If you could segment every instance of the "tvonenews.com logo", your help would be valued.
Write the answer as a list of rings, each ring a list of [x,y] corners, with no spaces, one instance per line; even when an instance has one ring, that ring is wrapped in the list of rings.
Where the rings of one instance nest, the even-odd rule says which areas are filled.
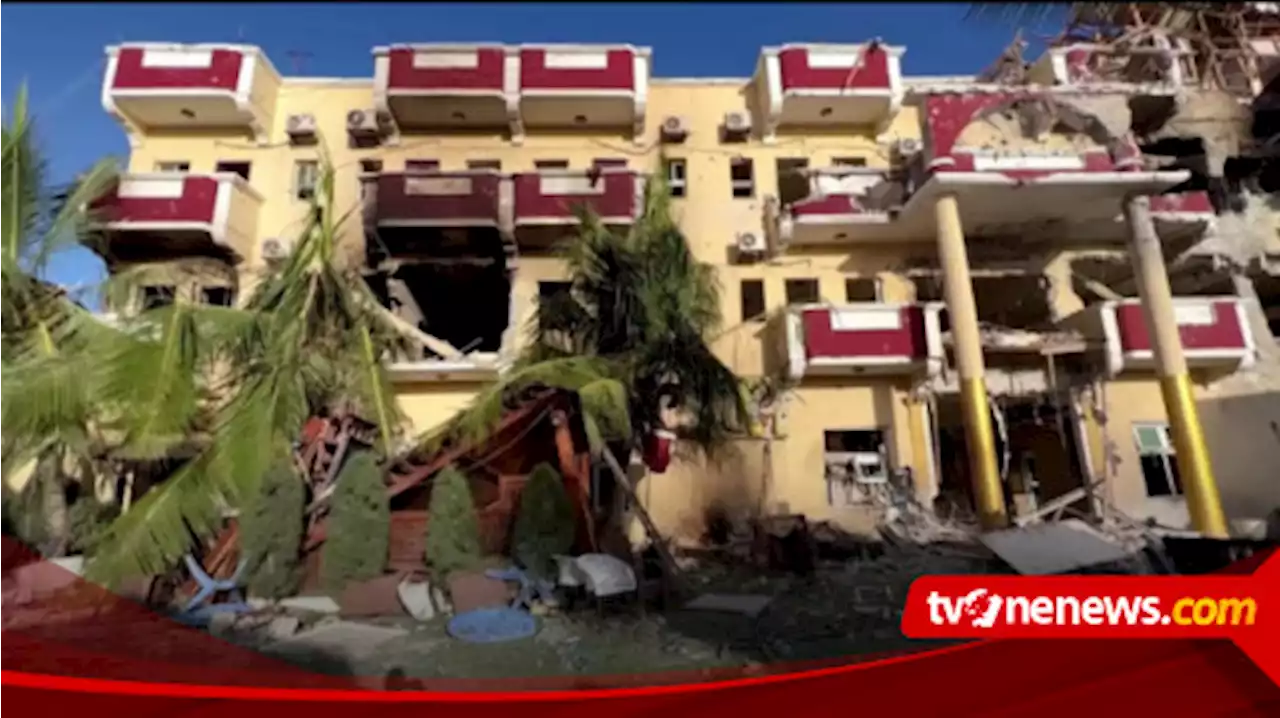
[[[950,595],[934,590],[925,595],[929,622],[936,626],[966,626],[979,629],[990,629],[1001,626],[1253,626],[1257,617],[1257,604],[1254,598],[1194,596],[1177,597],[1166,612],[1163,597],[1148,595],[1054,595],[1000,594],[983,587],[971,590],[962,595]]]

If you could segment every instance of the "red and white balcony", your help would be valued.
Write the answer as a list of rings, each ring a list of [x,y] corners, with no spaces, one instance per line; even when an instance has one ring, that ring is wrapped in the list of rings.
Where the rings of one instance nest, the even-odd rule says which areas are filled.
[[[764,119],[763,137],[771,142],[779,129],[790,127],[813,127],[885,125],[896,115],[904,97],[900,61],[904,48],[872,43],[849,45],[818,45],[796,44],[763,50],[755,80]]]
[[[495,171],[381,173],[363,178],[366,185],[365,201],[371,224],[381,228],[414,227],[456,228],[495,228],[505,232],[510,232],[514,206],[513,185],[509,178]]]
[[[548,170],[514,175],[514,212],[517,231],[526,227],[571,225],[578,223],[575,207],[586,206],[595,211],[605,224],[625,226],[633,223],[643,208],[646,176],[623,168],[604,167],[593,170]]]
[[[1232,371],[1252,365],[1256,358],[1256,347],[1243,304],[1237,297],[1180,297],[1174,299],[1174,312],[1185,358],[1190,368],[1213,369]],[[1152,342],[1141,303],[1137,298],[1120,302],[1106,303],[1101,309],[1102,329],[1106,344],[1108,370],[1113,374],[1129,371],[1148,371],[1154,369]]]
[[[1168,95],[1178,92],[1184,83],[1179,55],[1166,38],[1153,38],[1154,45],[1119,49],[1112,46],[1087,43],[1076,43],[1047,49],[1045,53],[1029,70],[1030,80],[1035,83],[1073,92],[1116,92],[1129,94]]]
[[[650,73],[650,49],[624,45],[543,45],[539,46],[521,46],[518,51],[519,103],[520,116],[525,127],[548,128],[562,127],[583,128],[630,127],[637,136],[643,131]]]
[[[941,359],[943,352],[938,317],[940,305],[922,304],[857,303],[841,305],[803,305],[789,309],[785,316],[786,362],[789,376],[796,379],[808,376],[844,376],[866,374],[902,374],[928,371],[932,363]]]
[[[400,128],[502,128],[510,124],[516,111],[518,59],[513,56],[515,72],[509,71],[509,51],[501,45],[430,45],[399,45],[375,48],[375,104],[378,110],[389,114]]]
[[[141,43],[116,46],[107,48],[108,63],[102,94],[102,103],[107,112],[132,126],[145,130],[225,129],[252,132],[259,141],[265,141],[270,130],[280,79],[274,68],[259,48],[250,46],[201,44],[190,45]]]
[[[1252,365],[1256,359],[1256,344],[1243,303],[1238,297],[1174,297],[1174,315],[1187,365],[1194,370],[1229,373]],[[1063,326],[1079,330],[1103,355],[1101,361],[1111,375],[1134,371],[1152,371],[1155,367],[1152,343],[1141,300],[1135,298],[1096,304],[1062,321]]]
[[[1063,238],[1115,239],[1125,236],[1124,223],[1117,222],[1123,197],[1130,193],[1160,194],[1189,179],[1188,171],[1149,170],[1135,142],[1129,137],[1110,142],[1104,136],[1108,124],[1065,96],[1043,91],[1013,91],[974,87],[972,91],[927,94],[920,99],[924,139],[923,172],[918,190],[903,211],[904,219],[932,225],[935,200],[946,193],[957,197],[965,232],[1015,234],[1031,227],[1051,230]],[[1181,211],[1180,201],[1163,199],[1156,202],[1168,209],[1162,219],[1203,223],[1203,213]],[[1072,118],[1092,134],[1058,132],[1063,117]],[[1027,137],[1023,125],[1038,122],[1044,126],[1039,140]]]
[[[850,167],[824,169],[810,172],[810,196],[779,209],[778,222],[779,237],[784,244],[817,245],[843,242],[852,239],[880,239],[891,230],[889,208],[902,186],[887,179],[883,170]]]
[[[125,175],[111,191],[92,205],[94,225],[109,241],[103,253],[117,258],[131,255],[154,256],[193,253],[212,248],[229,253],[235,259],[246,259],[253,255],[261,196],[238,175],[225,173],[213,174],[150,173]]]

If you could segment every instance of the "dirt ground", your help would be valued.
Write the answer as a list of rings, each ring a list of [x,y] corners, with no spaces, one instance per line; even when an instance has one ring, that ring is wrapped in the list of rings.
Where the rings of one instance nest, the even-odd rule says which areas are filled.
[[[592,606],[538,618],[538,633],[529,639],[493,644],[469,644],[450,638],[445,631],[446,617],[419,623],[406,617],[367,622],[402,630],[404,635],[378,641],[376,647],[342,646],[342,656],[262,642],[255,646],[264,653],[319,672],[370,677],[393,675],[411,679],[503,679],[652,674],[837,659],[928,647],[928,643],[905,639],[898,629],[908,585],[918,574],[939,572],[970,573],[997,570],[984,559],[960,553],[949,556],[903,554],[820,562],[810,577],[765,572],[720,561],[702,561],[686,575],[693,594],[726,593],[766,595],[773,599],[757,618],[731,613],[675,608],[642,610],[634,603],[608,606],[602,615]]]

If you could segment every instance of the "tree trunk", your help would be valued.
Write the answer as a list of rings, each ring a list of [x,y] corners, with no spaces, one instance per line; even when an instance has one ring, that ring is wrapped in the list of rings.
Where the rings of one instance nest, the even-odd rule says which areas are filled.
[[[43,554],[49,557],[60,557],[67,551],[70,535],[70,524],[65,491],[62,480],[60,460],[56,455],[42,459],[33,479],[40,482],[42,516],[47,533]]]

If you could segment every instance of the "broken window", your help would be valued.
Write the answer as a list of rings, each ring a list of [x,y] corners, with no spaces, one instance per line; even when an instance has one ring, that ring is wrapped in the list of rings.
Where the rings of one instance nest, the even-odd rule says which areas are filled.
[[[665,174],[669,189],[672,197],[681,198],[686,196],[687,184],[687,168],[685,159],[671,159],[665,161]]]
[[[759,279],[743,279],[740,284],[741,298],[741,321],[746,322],[760,320],[766,312],[765,290],[763,281]]]
[[[753,164],[751,158],[735,158],[730,162],[732,194],[733,198],[748,198],[753,197],[755,193]]]
[[[1005,328],[1037,331],[1047,329],[1053,324],[1051,308],[1048,296],[1048,280],[1042,274],[1020,274],[1007,276],[987,277],[972,277],[972,284],[979,322]]]
[[[779,202],[785,206],[804,199],[809,195],[809,181],[804,172],[809,163],[806,159],[788,158],[780,158],[776,160],[777,188]]]
[[[175,302],[176,288],[172,285],[150,285],[141,288],[141,300],[142,310],[145,311],[171,305]]]
[[[785,291],[786,303],[790,305],[820,303],[819,283],[817,279],[809,278],[799,278],[797,279],[786,279],[785,284]]]
[[[294,197],[298,200],[309,200],[313,198],[318,180],[319,166],[318,162],[314,160],[303,160],[295,162],[294,181]]]
[[[501,171],[501,160],[496,160],[483,159],[481,160],[469,160],[466,167],[470,170],[480,170]]]
[[[846,278],[845,285],[846,301],[851,303],[862,302],[876,302],[881,301],[879,278],[871,277],[859,277],[857,278]]]
[[[1147,495],[1153,497],[1182,495],[1183,491],[1176,461],[1175,452],[1168,425],[1160,423],[1135,423],[1133,430]]]
[[[250,179],[251,163],[247,161],[219,161],[215,167],[215,172],[220,173],[229,173],[236,174],[246,181]]]
[[[406,160],[405,165],[405,171],[408,173],[423,172],[438,172],[440,168],[440,164],[438,160],[415,159],[413,160]]]
[[[565,302],[572,301],[571,287],[573,283],[565,281],[539,281],[538,286],[538,318],[540,329],[545,332],[556,329],[556,316],[562,314],[560,310]]]
[[[887,481],[889,472],[884,430],[828,430],[824,432],[824,457],[825,477],[829,505],[838,508],[845,508],[858,504],[862,498],[861,487],[870,484],[879,484]]]
[[[536,169],[540,171],[547,170],[561,170],[568,169],[569,165],[568,160],[537,160],[534,164]]]
[[[161,161],[156,163],[155,168],[156,172],[165,173],[184,173],[189,171],[190,167],[190,163],[186,161]]]
[[[233,303],[233,293],[231,289],[227,287],[204,287],[201,291],[201,302],[207,305],[230,307]]]

